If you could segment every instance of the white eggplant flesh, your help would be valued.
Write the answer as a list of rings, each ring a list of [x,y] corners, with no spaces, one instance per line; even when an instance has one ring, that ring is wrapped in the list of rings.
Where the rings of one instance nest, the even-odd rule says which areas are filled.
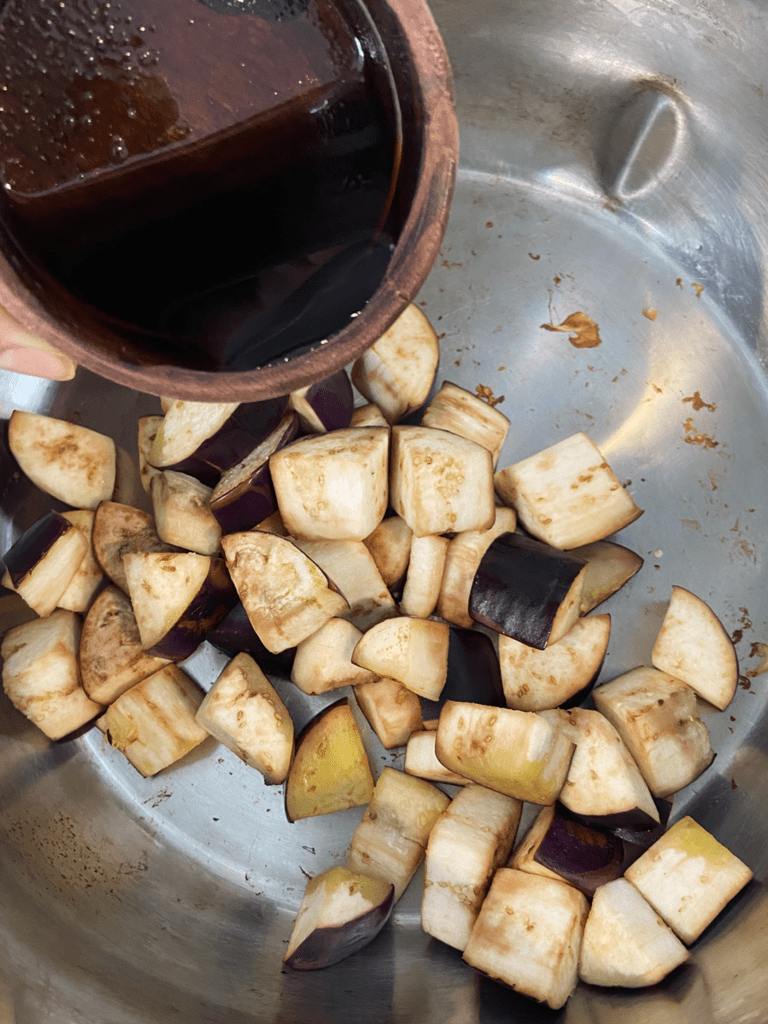
[[[496,869],[505,864],[514,843],[522,811],[521,802],[474,784],[469,784],[463,791],[459,792],[438,819],[430,834],[426,852],[421,910],[421,925],[426,933],[454,948],[464,950]]]
[[[600,671],[610,639],[611,624],[610,615],[602,614],[578,619],[568,632],[557,641],[542,650],[531,647],[505,635],[499,635],[499,662],[507,706],[521,711],[539,711],[559,707],[574,699],[585,697]]]
[[[362,874],[350,872],[346,867],[335,867],[311,878],[307,884],[293,927],[284,958],[286,965],[296,970],[320,969],[338,962],[353,954],[373,940],[389,918],[393,901],[394,886]]]
[[[706,603],[688,590],[678,586],[672,586],[672,596],[653,647],[651,659],[655,667],[684,681],[701,697],[719,709],[724,710],[733,698],[738,682],[738,662],[735,647],[719,618]]]
[[[281,784],[287,776],[294,750],[294,730],[291,716],[274,688],[257,664],[248,654],[240,653],[228,663],[204,698],[196,714],[197,723],[249,765],[260,772],[268,785]]]
[[[228,535],[222,538],[222,545],[233,581],[253,627],[262,642],[271,653],[278,653],[296,646],[332,618],[348,610],[348,603],[320,568],[289,539],[263,531],[250,531]]]
[[[440,714],[437,732],[436,753],[440,761],[449,769],[475,782],[517,799],[543,805],[554,804],[562,788],[575,747],[562,728],[533,713],[462,702],[447,701]]]
[[[346,697],[322,709],[297,736],[295,753],[285,783],[285,810],[288,821],[293,822],[304,818],[324,815],[368,804],[372,797],[374,785],[369,763],[357,724]]]
[[[172,546],[161,540],[156,531],[153,517],[148,513],[135,507],[112,501],[105,501],[98,506],[94,520],[92,539],[95,555],[106,576],[128,593],[128,586],[123,559],[126,554],[140,552],[167,552],[175,550]]]
[[[390,503],[393,510],[407,522],[417,537],[469,530],[486,530],[493,524],[495,515],[492,462],[490,453],[475,442],[443,430],[414,426],[397,426],[392,429],[390,485]]]
[[[425,409],[421,419],[421,425],[449,431],[474,441],[489,450],[495,467],[510,426],[510,420],[492,405],[468,391],[446,380]]]
[[[593,697],[596,707],[616,728],[639,768],[652,794],[658,797],[670,796],[695,780],[708,768],[714,757],[707,728],[699,715],[695,692],[685,683],[654,668],[642,666],[624,674],[594,690]]]
[[[419,730],[413,732],[407,740],[403,770],[408,774],[434,782],[463,786],[469,785],[469,779],[447,769],[437,757],[435,752],[436,730]]]
[[[576,889],[561,881],[529,874],[509,868],[499,868],[494,877],[463,954],[464,961],[489,976],[538,1001],[558,1010],[565,1004],[577,984],[580,945],[589,907],[587,898]]]
[[[210,508],[212,489],[189,475],[166,469],[155,476],[152,482],[151,493],[156,531],[162,541],[172,546],[203,555],[214,555],[220,550],[221,528]]]
[[[174,763],[205,740],[208,733],[194,718],[203,698],[203,693],[191,679],[176,665],[167,665],[120,695],[106,710],[107,735],[113,748],[119,749],[144,777],[152,776]]]
[[[93,602],[83,623],[79,647],[79,661],[83,687],[94,702],[107,705],[136,683],[168,664],[168,659],[147,654],[142,650],[139,630],[129,597],[118,587],[113,584],[104,589]]]
[[[523,460],[496,473],[494,479],[496,490],[504,502],[515,508],[522,524],[534,537],[553,547],[565,550],[595,542],[627,526],[641,515],[642,511],[622,485],[593,442],[583,433],[577,433]]]
[[[270,457],[269,464],[280,513],[291,536],[304,540],[337,539],[364,540],[384,518],[388,502],[388,468],[389,432],[385,427],[366,428],[350,428],[302,438],[279,450]]]
[[[380,426],[389,427],[389,423],[379,408],[375,403],[369,403],[354,408],[349,425],[353,427],[363,427]]]
[[[352,663],[351,655],[363,634],[356,626],[346,620],[333,617],[318,630],[297,645],[290,680],[303,692],[310,695],[324,693],[349,685],[356,685],[374,682],[379,676]]]
[[[386,585],[390,591],[396,590],[402,585],[406,575],[409,561],[412,537],[412,531],[406,522],[400,516],[394,515],[383,520],[364,541]]]
[[[38,618],[11,628],[3,638],[0,653],[3,661],[2,680],[5,692],[15,707],[52,740],[60,739],[94,719],[103,710],[102,705],[91,700],[82,687],[78,662],[80,623],[78,616],[69,610],[59,609],[44,618]]]
[[[426,400],[433,384],[439,360],[439,344],[437,336],[427,317],[416,305],[410,304],[383,335],[353,364],[351,376],[353,384],[367,400],[377,405],[391,425],[421,407]]]
[[[222,559],[185,552],[139,552],[127,554],[124,560],[129,592],[141,638],[142,648],[149,653],[175,661],[183,660],[195,651],[204,638],[207,631],[220,622],[237,601],[237,596]]]
[[[400,605],[401,614],[417,617],[428,618],[435,610],[440,594],[449,540],[446,536],[412,537],[410,559]]]
[[[463,628],[471,628],[475,623],[468,610],[470,593],[475,574],[485,553],[493,541],[504,533],[514,533],[518,519],[514,510],[505,506],[496,506],[494,521],[491,527],[483,531],[467,531],[458,533],[450,540],[436,612],[444,619]]]
[[[8,425],[8,442],[11,451],[25,475],[44,492],[75,508],[95,509],[101,501],[110,499],[114,492],[116,468],[116,451],[112,438],[87,428],[37,413],[13,410]]]
[[[154,476],[161,472],[151,464],[150,460],[152,448],[158,431],[163,422],[163,416],[157,415],[149,415],[138,418],[138,435],[137,440],[139,475],[142,487],[148,496],[151,492],[151,483]]]
[[[350,606],[338,616],[348,620],[363,632],[383,620],[394,617],[398,614],[397,606],[382,577],[370,552],[363,542],[358,540],[295,540],[296,545],[323,570],[339,589]]]
[[[357,684],[354,688],[354,695],[360,709],[384,748],[389,750],[406,745],[410,736],[421,728],[422,724],[421,704],[418,696],[398,681],[387,677],[377,677],[373,682]]]
[[[394,884],[394,903],[399,900],[424,858],[430,833],[439,816],[450,803],[450,798],[433,784],[406,774],[390,767],[384,767],[377,781],[369,804],[352,837],[347,863],[349,870],[366,874]]]
[[[89,545],[83,533],[60,513],[50,512],[41,517],[20,536],[4,555],[6,568],[2,578],[2,585],[15,592],[41,617],[49,615],[56,607],[86,556]]]
[[[398,680],[415,693],[430,700],[437,700],[446,682],[450,628],[448,624],[429,619],[423,619],[401,616],[381,622],[364,633],[351,657],[354,663],[377,674]]]
[[[673,824],[660,839],[626,869],[625,877],[634,886],[684,943],[691,945],[753,876],[752,870],[691,817],[687,816]]]
[[[658,810],[640,770],[615,727],[599,712],[591,709],[575,708],[567,712],[542,712],[542,717],[554,722],[558,720],[576,747],[559,800],[567,809],[589,824],[606,829],[621,828],[649,829],[659,822]]]
[[[602,540],[571,549],[571,553],[586,560],[587,566],[580,606],[580,614],[585,615],[617,592],[642,568],[644,561],[642,557],[628,548],[612,541]]]
[[[104,575],[93,548],[93,530],[95,511],[90,509],[65,511],[62,515],[83,534],[88,546],[84,556],[66,589],[57,602],[56,606],[79,613],[86,613],[104,580]]]
[[[585,983],[609,987],[641,988],[656,984],[689,958],[689,951],[630,882],[622,877],[600,887],[595,893],[582,938],[579,962],[579,977]]]

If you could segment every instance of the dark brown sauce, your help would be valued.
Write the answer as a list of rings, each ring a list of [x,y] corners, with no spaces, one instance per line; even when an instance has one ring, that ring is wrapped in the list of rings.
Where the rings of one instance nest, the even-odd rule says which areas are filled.
[[[34,267],[40,282],[49,277],[145,347],[166,352],[196,350],[196,364],[205,369],[250,369],[315,345],[346,325],[372,295],[386,270],[397,228],[388,217],[398,166],[400,142],[397,104],[384,51],[358,0],[8,0],[0,20],[0,175],[5,189],[1,220],[17,266]]]

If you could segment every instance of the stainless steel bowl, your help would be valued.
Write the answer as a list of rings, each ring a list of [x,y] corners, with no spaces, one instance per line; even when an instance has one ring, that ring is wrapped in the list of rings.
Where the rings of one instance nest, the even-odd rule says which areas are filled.
[[[679,797],[674,814],[690,813],[754,869],[755,879],[700,939],[689,964],[648,992],[605,991],[581,986],[559,1015],[540,1007],[466,969],[456,952],[420,932],[418,877],[377,940],[349,961],[312,974],[282,973],[281,958],[306,876],[342,860],[360,811],[287,824],[279,793],[212,740],[176,768],[145,781],[92,729],[73,741],[50,744],[2,699],[1,716],[0,1006],[13,1024],[337,1022],[490,1024],[516,1022],[730,1024],[764,1021],[768,1004],[768,909],[762,884],[768,863],[765,661],[768,641],[764,508],[768,490],[768,344],[763,307],[768,247],[765,189],[768,152],[768,4],[757,0],[433,0],[432,8],[452,59],[462,140],[462,164],[443,250],[419,298],[443,338],[440,380],[490,388],[513,423],[501,465],[581,429],[598,444],[645,512],[621,537],[647,560],[639,575],[609,602],[614,626],[604,680],[647,660],[673,583],[687,587],[711,603],[736,641],[743,679],[730,709],[706,717],[718,755],[711,768]],[[156,409],[155,401],[82,373],[72,384],[57,386],[0,376],[0,417],[16,407],[46,411],[114,432],[132,450],[136,414]],[[2,549],[47,503],[14,475],[11,460],[1,455]],[[539,325],[558,323],[577,310],[598,322],[601,345],[582,349]],[[207,686],[222,661],[203,648],[188,669]],[[309,701],[285,689],[298,726],[310,715]],[[401,763],[369,742],[373,764]],[[9,624],[19,608],[1,597],[3,624]]]

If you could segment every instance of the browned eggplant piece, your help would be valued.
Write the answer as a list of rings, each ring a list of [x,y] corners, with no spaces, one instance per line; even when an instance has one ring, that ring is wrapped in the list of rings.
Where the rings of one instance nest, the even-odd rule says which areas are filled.
[[[451,627],[449,632],[447,674],[445,684],[437,702],[421,698],[422,714],[425,719],[437,718],[447,700],[499,707],[506,707],[499,661],[493,642],[485,633],[475,630]]]
[[[242,459],[262,442],[277,425],[285,412],[287,399],[283,397],[252,403],[212,403],[175,400],[169,406],[155,437],[150,454],[150,464],[156,468],[171,469],[193,476],[210,487],[215,486],[221,474]]]
[[[277,500],[272,482],[269,460],[272,454],[295,439],[299,431],[299,416],[293,411],[289,411],[263,442],[236,464],[223,473],[211,496],[210,509],[225,534],[251,529],[276,512],[278,508]]]
[[[510,425],[509,419],[496,408],[474,394],[446,380],[425,410],[421,420],[421,425],[450,431],[474,441],[490,451],[495,467]]]
[[[433,700],[439,697],[446,680],[449,637],[449,625],[436,621],[401,616],[384,620],[367,631],[356,646],[352,656],[354,663],[379,675],[398,680],[418,695]]]
[[[211,489],[193,477],[176,471],[163,470],[152,479],[151,492],[156,532],[162,541],[174,547],[204,555],[214,555],[220,550],[221,529],[210,509]]]
[[[412,537],[412,532],[409,526],[400,516],[393,515],[386,518],[362,541],[370,552],[386,585],[391,592],[395,592],[404,582],[409,562]]]
[[[296,412],[305,433],[324,433],[350,426],[354,402],[353,388],[346,370],[342,368],[329,377],[294,391],[289,396],[288,407]]]
[[[105,574],[127,593],[128,587],[123,560],[126,554],[134,552],[169,552],[177,549],[161,540],[156,531],[153,517],[148,513],[128,505],[106,500],[97,507],[94,521],[92,538],[95,555]]]
[[[205,639],[220,651],[233,657],[242,652],[248,653],[266,673],[290,680],[291,671],[296,651],[295,647],[274,654],[267,649],[257,635],[249,618],[242,601],[238,601],[222,620],[206,632]]]
[[[378,679],[377,675],[352,663],[351,655],[362,635],[361,631],[351,623],[343,619],[334,617],[330,619],[314,633],[298,644],[290,680],[303,692],[310,695],[320,694],[346,686],[369,683]]]
[[[88,428],[41,414],[13,410],[8,425],[8,443],[11,451],[25,475],[43,491],[73,507],[95,509],[100,501],[111,498],[114,492],[116,468],[116,449],[112,439]]]
[[[69,610],[57,609],[48,616],[23,623],[8,630],[3,639],[0,649],[3,688],[13,705],[52,740],[60,739],[94,719],[103,709],[89,698],[81,684],[78,662],[80,623],[78,616]]]
[[[289,822],[368,804],[373,793],[373,778],[357,725],[345,697],[324,709],[309,722],[297,739],[295,754],[285,785],[285,809]]]
[[[400,609],[402,614],[425,618],[429,617],[435,610],[440,593],[449,542],[447,537],[430,535],[412,538],[410,557],[406,580],[400,602]]]
[[[83,687],[91,699],[101,704],[109,704],[133,685],[163,667],[168,660],[146,654],[141,647],[141,638],[130,600],[120,588],[113,584],[104,589],[97,597],[86,615],[80,638],[79,659]]]
[[[163,416],[153,415],[138,418],[138,432],[137,440],[139,473],[141,484],[147,495],[151,493],[151,482],[154,475],[161,471],[152,466],[150,462],[151,449],[158,431],[163,421]]]
[[[469,785],[469,779],[449,770],[438,759],[435,752],[436,730],[427,730],[423,729],[412,732],[407,741],[403,770],[408,774],[433,782],[444,783],[461,786]]]
[[[222,538],[222,545],[233,580],[252,624],[262,642],[274,654],[295,646],[313,633],[332,617],[338,616],[348,609],[348,603],[325,573],[288,538],[256,530],[228,535]]]
[[[418,696],[398,681],[387,677],[382,677],[373,682],[357,684],[354,688],[354,695],[363,714],[384,748],[389,750],[406,744],[410,736],[422,726],[421,706]]]
[[[571,553],[588,561],[581,601],[581,614],[585,615],[615,593],[642,568],[644,561],[642,557],[624,546],[608,540],[601,540],[590,544],[571,549]]]
[[[647,849],[663,835],[667,828],[673,805],[672,799],[653,797],[660,822],[647,829],[629,826],[612,828],[611,832],[624,842],[626,849],[633,854],[635,848],[640,852]]]
[[[3,585],[18,593],[29,606],[41,616],[47,616],[54,610],[88,552],[88,542],[82,532],[60,513],[50,512],[43,515],[18,538],[4,556],[6,568],[2,581]]]
[[[350,421],[350,426],[357,427],[383,426],[387,427],[390,425],[377,405],[372,402],[354,409]]]
[[[473,581],[469,601],[469,613],[475,621],[532,647],[542,649],[564,636],[578,618],[581,593],[586,566],[585,561],[519,534],[506,533],[494,540],[483,556]]]
[[[561,878],[591,898],[598,887],[621,876],[623,872],[624,848],[622,841],[614,835],[587,826],[561,813],[555,804],[541,810],[516,849],[509,863],[510,867],[547,877]]]
[[[100,565],[96,559],[92,541],[95,512],[90,509],[78,509],[62,513],[64,517],[82,533],[89,545],[86,553],[65,591],[57,602],[57,606],[82,614],[87,611],[104,580],[104,575]]]
[[[141,637],[142,647],[147,653],[173,661],[180,661],[194,653],[208,631],[227,614],[237,601],[237,594],[223,559],[184,552],[142,552],[125,555],[125,565],[129,592]]]
[[[348,957],[372,941],[387,921],[392,910],[394,887],[389,883],[350,871],[345,867],[335,867],[313,877],[308,883],[296,917],[284,959],[286,965],[296,970],[322,969]]]

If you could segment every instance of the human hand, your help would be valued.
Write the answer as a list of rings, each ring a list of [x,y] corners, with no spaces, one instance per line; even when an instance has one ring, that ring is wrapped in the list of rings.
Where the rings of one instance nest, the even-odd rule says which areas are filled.
[[[23,374],[59,381],[70,380],[75,376],[76,364],[64,354],[59,352],[44,340],[25,330],[4,308],[0,306],[0,370],[8,370]]]

